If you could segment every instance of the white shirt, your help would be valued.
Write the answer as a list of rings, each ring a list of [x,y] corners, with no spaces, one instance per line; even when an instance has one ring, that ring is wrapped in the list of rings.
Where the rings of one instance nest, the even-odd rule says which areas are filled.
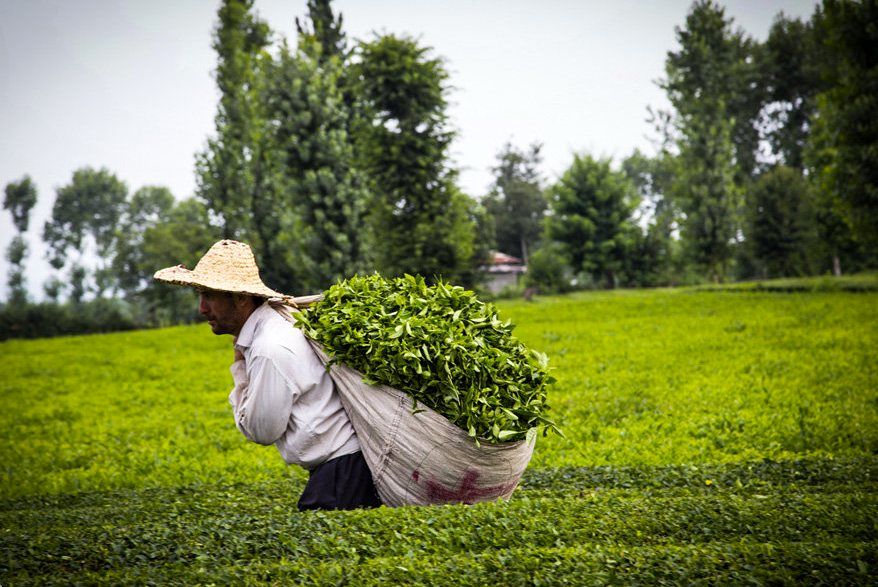
[[[301,331],[265,303],[251,314],[239,334],[235,346],[244,356],[244,360],[235,361],[230,368],[235,384],[229,396],[238,429],[250,440],[263,445],[274,444],[287,464],[296,464],[310,470],[328,460],[360,450],[355,432],[341,404],[333,382]]]

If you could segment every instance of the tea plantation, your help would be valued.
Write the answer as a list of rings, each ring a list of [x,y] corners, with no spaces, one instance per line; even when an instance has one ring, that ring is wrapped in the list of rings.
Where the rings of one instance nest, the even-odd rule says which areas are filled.
[[[566,435],[539,438],[531,465],[509,503],[298,514],[294,505],[305,480],[304,472],[284,465],[274,448],[247,443],[234,427],[227,399],[232,354],[229,337],[215,337],[203,326],[0,344],[2,486],[0,494],[0,585],[100,584],[535,585],[676,584],[875,584],[878,577],[878,294],[873,287],[784,287],[597,292],[498,304],[524,343],[548,355],[556,381],[549,393],[553,418]]]

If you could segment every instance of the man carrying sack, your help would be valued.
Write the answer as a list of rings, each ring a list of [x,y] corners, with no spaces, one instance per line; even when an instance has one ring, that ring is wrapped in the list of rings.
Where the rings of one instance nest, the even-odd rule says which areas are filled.
[[[353,427],[341,403],[334,383],[302,332],[291,324],[268,303],[281,303],[289,298],[267,287],[262,281],[251,250],[247,244],[231,240],[223,240],[213,245],[191,271],[181,265],[160,270],[153,275],[157,281],[196,288],[200,294],[199,312],[206,317],[215,335],[229,334],[234,337],[234,361],[230,369],[235,383],[229,397],[237,427],[249,440],[264,445],[274,444],[287,464],[299,464],[311,474],[298,504],[299,510],[375,507],[382,505]]]

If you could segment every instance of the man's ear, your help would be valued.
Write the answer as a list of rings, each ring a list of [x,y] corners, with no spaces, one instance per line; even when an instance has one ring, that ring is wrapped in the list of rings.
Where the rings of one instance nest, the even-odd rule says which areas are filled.
[[[247,307],[254,309],[260,305],[262,300],[259,298],[248,294],[232,293],[233,303],[236,308]]]

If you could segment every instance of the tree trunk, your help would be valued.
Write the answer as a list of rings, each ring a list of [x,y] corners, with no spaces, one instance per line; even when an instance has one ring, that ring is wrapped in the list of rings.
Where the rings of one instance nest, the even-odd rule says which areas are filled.
[[[842,274],[840,260],[837,254],[833,254],[833,275],[836,277],[840,277]]]

